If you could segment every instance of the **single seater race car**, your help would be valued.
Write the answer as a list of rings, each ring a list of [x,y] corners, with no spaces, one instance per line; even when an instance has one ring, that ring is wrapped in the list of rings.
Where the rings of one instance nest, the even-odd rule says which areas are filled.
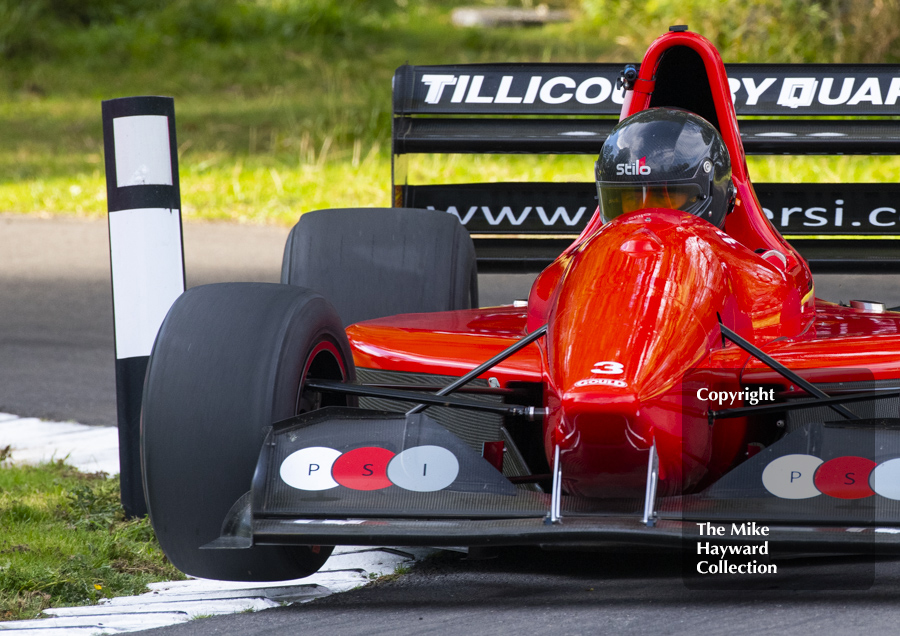
[[[656,107],[677,108],[701,115],[718,130],[730,156],[735,200],[723,228],[677,209],[640,209],[604,222],[599,212],[536,279],[526,302],[478,309],[475,249],[457,214],[411,208],[332,210],[304,214],[286,241],[281,284],[233,283],[190,288],[174,303],[159,331],[147,369],[141,424],[143,476],[151,522],[170,561],[189,575],[230,580],[276,580],[303,577],[319,569],[334,545],[490,546],[527,544],[581,546],[626,543],[677,548],[703,524],[766,525],[766,540],[807,552],[900,552],[900,521],[900,315],[876,306],[846,307],[816,299],[813,277],[805,260],[774,228],[753,191],[724,64],[714,46],[696,34],[676,29],[653,42],[640,65],[624,71],[622,118]],[[587,102],[604,93],[605,84],[539,80],[517,98],[502,80],[494,98],[559,100],[563,89]],[[470,77],[431,73],[420,88],[433,103],[480,96]],[[743,535],[712,537],[724,543],[747,542]]]

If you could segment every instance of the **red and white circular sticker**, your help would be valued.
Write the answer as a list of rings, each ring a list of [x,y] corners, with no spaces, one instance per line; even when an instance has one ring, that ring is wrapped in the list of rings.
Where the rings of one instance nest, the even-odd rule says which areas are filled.
[[[818,490],[829,496],[842,499],[858,499],[868,497],[875,494],[869,484],[870,475],[876,466],[875,462],[865,458],[854,456],[843,456],[825,462],[817,470],[814,479],[814,483]]]
[[[378,447],[363,447],[346,452],[335,461],[332,468],[332,477],[338,484],[351,489],[364,491],[382,489],[392,485],[387,476],[387,468],[390,461],[395,457],[395,453],[386,449]]]

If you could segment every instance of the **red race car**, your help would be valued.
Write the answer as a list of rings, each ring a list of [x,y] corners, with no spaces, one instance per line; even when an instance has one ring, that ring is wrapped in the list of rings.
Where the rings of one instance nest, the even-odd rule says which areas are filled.
[[[597,166],[601,209],[587,222],[592,191],[544,183],[545,203],[515,209],[503,202],[499,188],[483,187],[487,202],[434,203],[453,186],[409,186],[395,164],[396,209],[323,211],[304,215],[287,239],[281,284],[232,283],[191,288],[174,303],[159,332],[147,370],[141,426],[143,472],[150,517],[164,551],[176,566],[192,576],[238,580],[275,580],[301,577],[319,569],[334,544],[465,546],[534,544],[572,546],[632,543],[676,548],[701,533],[726,546],[761,540],[804,552],[900,552],[900,316],[875,303],[846,307],[816,299],[810,266],[774,226],[800,222],[840,238],[856,217],[838,218],[831,207],[800,206],[797,217],[760,202],[748,177],[744,148],[769,150],[791,133],[769,134],[752,119],[742,140],[733,100],[740,90],[749,106],[762,104],[772,83],[751,74],[730,82],[718,53],[707,40],[677,27],[652,44],[640,65],[625,67],[617,86],[590,66],[402,67],[395,78],[395,153],[453,150],[459,139],[482,150],[516,152],[526,143],[548,153],[568,143],[595,155],[612,129]],[[605,102],[621,102],[622,125],[666,113],[714,131],[703,143],[723,144],[722,176],[704,159],[682,180],[665,177],[615,122],[580,119],[555,120],[533,135],[521,134],[522,119],[425,118],[500,106],[552,114],[567,103],[587,115]],[[481,264],[533,265],[575,228],[582,231],[537,277],[527,299],[508,306],[477,308],[475,236]],[[802,140],[815,151],[842,134],[839,122],[808,123]],[[790,110],[812,102],[802,76],[771,98]],[[668,195],[626,205],[619,185],[629,182],[646,192],[661,186]],[[529,233],[535,239],[531,253],[510,256],[503,243]],[[663,149],[669,140],[645,127],[641,138]],[[892,218],[884,205],[865,217],[877,226]],[[701,212],[684,206],[681,196],[715,204]],[[526,230],[530,222],[562,225],[564,232]],[[604,182],[603,163],[608,152],[614,175]]]

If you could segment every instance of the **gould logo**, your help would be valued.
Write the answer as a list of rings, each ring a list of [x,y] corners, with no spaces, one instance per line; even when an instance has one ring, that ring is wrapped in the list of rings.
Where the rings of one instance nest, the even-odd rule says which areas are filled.
[[[647,175],[651,174],[651,168],[646,165],[646,157],[644,157],[634,162],[616,164],[616,174],[620,176],[625,175],[635,176],[638,175]]]
[[[590,378],[578,381],[574,385],[575,387],[596,386],[610,386],[620,388],[625,388],[628,386],[626,382],[618,379],[600,378]]]

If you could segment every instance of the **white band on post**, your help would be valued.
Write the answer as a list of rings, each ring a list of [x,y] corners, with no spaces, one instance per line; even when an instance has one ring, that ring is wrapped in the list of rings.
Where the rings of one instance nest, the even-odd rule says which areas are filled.
[[[184,290],[184,280],[181,226],[179,210],[158,208],[110,212],[109,219],[116,353],[117,359],[149,355],[158,330],[170,306]]]

